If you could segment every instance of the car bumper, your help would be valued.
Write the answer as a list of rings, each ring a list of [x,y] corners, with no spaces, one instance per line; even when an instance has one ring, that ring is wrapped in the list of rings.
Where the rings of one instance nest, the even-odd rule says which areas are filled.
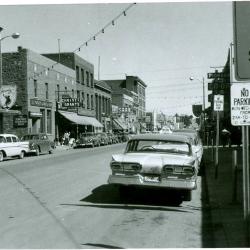
[[[180,189],[193,190],[197,188],[196,179],[196,178],[189,179],[183,180],[185,179],[163,179],[159,181],[153,181],[155,180],[150,181],[145,179],[146,178],[140,175],[129,176],[125,175],[110,175],[108,179],[108,183],[111,184],[129,185],[142,186],[147,186],[163,188],[176,189]]]

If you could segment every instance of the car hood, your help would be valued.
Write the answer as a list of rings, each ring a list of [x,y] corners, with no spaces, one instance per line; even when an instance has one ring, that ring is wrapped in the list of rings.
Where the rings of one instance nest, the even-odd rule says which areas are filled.
[[[113,155],[112,157],[114,162],[115,161],[125,163],[127,162],[132,163],[138,163],[142,165],[142,171],[148,172],[148,171],[152,172],[156,171],[157,172],[161,170],[164,165],[194,165],[194,161],[195,161],[194,157],[185,155],[170,154],[144,153],[129,153],[125,154],[121,154]]]

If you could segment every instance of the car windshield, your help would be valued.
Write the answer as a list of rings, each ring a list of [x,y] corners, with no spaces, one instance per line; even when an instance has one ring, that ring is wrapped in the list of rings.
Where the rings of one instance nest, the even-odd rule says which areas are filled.
[[[151,140],[132,140],[128,142],[128,143],[126,151],[127,153],[132,152],[139,152],[162,153],[166,153],[181,154],[190,155],[191,152],[190,145],[187,143],[179,141],[171,141]]]
[[[23,136],[21,140],[23,141],[32,140],[39,140],[39,135],[26,135],[24,136]]]

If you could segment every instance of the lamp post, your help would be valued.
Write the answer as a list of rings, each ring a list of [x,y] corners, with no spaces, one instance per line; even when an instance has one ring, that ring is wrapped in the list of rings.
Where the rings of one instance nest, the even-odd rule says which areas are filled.
[[[190,79],[190,81],[196,80],[200,82],[201,84],[202,82],[203,90],[203,102],[202,109],[203,117],[202,121],[203,125],[203,143],[205,143],[205,81],[203,76],[202,79],[202,80],[195,78],[191,76],[189,79]]]
[[[0,27],[0,88],[1,88],[3,84],[2,71],[2,53],[1,46],[2,48],[1,44],[3,40],[9,37],[13,37],[11,38],[16,39],[20,37],[20,34],[18,33],[13,33],[12,35],[8,35],[3,37],[1,35],[1,31],[2,33],[3,29],[4,28]]]

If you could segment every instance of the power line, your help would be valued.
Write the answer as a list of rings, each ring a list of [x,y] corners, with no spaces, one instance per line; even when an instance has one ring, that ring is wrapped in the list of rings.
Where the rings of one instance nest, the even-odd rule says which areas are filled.
[[[118,15],[115,17],[109,22],[107,24],[103,26],[103,28],[93,35],[83,43],[74,50],[73,51],[72,53],[79,52],[83,46],[88,46],[90,42],[95,41],[98,36],[104,33],[107,28],[112,25],[113,26],[114,26],[116,21],[123,16],[126,17],[127,15],[128,10],[133,7],[136,3],[132,3],[126,8]],[[59,64],[59,62],[55,62],[49,67],[47,67],[43,70],[38,73],[34,73],[34,75],[33,77],[29,77],[29,81],[31,79],[36,79],[34,78],[38,77],[46,72],[46,71],[53,70],[54,66],[58,64]]]

